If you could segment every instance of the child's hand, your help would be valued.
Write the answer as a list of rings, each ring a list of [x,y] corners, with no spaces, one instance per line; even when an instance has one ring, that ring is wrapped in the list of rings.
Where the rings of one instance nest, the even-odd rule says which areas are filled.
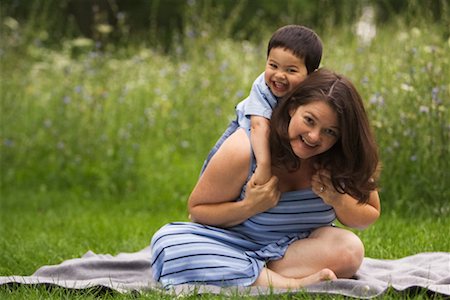
[[[263,212],[271,208],[275,207],[278,203],[281,193],[278,187],[278,178],[275,176],[271,177],[265,184],[261,185],[256,185],[254,182],[254,174],[249,181],[246,186],[245,197],[244,201],[248,203],[254,213],[255,214]]]
[[[271,169],[269,168],[257,167],[252,177],[253,184],[258,185],[263,185],[267,183],[270,179],[272,176]]]

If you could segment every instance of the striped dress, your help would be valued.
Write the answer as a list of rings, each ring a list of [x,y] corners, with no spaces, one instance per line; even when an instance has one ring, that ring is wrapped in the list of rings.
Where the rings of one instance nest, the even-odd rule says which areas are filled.
[[[176,222],[165,225],[151,238],[153,279],[160,282],[167,288],[174,285],[187,284],[205,284],[221,286],[249,286],[257,279],[262,269],[268,261],[282,258],[290,244],[299,239],[307,238],[311,231],[319,227],[331,225],[336,216],[332,207],[326,204],[310,189],[294,191],[282,193],[277,206],[265,212],[255,215],[239,225],[225,229],[189,222]],[[254,159],[247,180],[249,180],[255,168]],[[245,184],[240,197],[244,199],[245,189]]]

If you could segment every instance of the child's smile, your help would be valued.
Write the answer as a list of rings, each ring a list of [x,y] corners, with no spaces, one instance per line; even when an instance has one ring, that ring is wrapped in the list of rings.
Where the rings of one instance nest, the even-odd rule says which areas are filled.
[[[307,76],[307,70],[303,60],[294,55],[292,51],[281,48],[273,48],[270,52],[267,60],[265,72],[265,80],[271,91],[276,97],[282,97],[293,91]]]

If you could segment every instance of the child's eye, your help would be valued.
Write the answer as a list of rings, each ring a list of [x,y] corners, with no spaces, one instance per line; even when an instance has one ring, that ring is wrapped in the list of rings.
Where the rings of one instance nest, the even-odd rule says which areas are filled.
[[[288,68],[287,71],[289,73],[296,73],[297,71],[297,70],[292,68]]]
[[[269,66],[275,69],[276,67],[277,69],[277,65],[272,63],[270,63]]]

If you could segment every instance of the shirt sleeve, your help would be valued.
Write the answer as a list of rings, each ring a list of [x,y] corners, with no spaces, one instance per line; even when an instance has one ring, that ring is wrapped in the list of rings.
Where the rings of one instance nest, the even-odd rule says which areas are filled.
[[[272,93],[269,88],[265,83],[264,72],[258,76],[258,77],[254,82],[249,96],[244,100],[243,111],[243,115],[247,117],[254,115],[261,116],[270,119],[273,111],[277,103],[277,99]]]

